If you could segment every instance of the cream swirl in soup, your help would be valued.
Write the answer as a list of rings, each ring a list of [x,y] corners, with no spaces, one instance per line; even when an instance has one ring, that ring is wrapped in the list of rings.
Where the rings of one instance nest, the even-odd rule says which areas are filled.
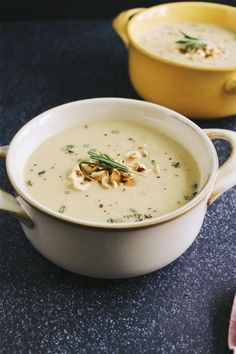
[[[208,67],[215,67],[236,66],[236,33],[223,27],[211,24],[201,23],[175,23],[160,25],[145,33],[140,37],[139,42],[141,46],[152,53],[164,58],[182,63]]]
[[[28,190],[32,197],[50,209],[74,218],[86,221],[114,223],[119,222],[137,222],[170,212],[184,205],[197,194],[199,181],[199,170],[192,156],[178,143],[148,126],[127,120],[103,120],[76,126],[51,137],[40,145],[29,158],[25,167],[25,182]]]

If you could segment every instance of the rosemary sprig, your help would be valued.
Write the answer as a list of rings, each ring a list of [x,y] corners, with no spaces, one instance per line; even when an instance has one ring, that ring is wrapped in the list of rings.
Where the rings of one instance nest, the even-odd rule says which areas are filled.
[[[137,174],[143,176],[143,175],[134,171],[132,171],[126,166],[113,160],[110,156],[106,154],[101,152],[97,153],[94,149],[92,149],[88,151],[88,154],[92,160],[97,161],[95,162],[85,161],[81,161],[79,162],[79,166],[83,165],[81,164],[87,164],[102,167],[106,169],[116,169],[123,172],[128,173]]]
[[[102,167],[111,168],[115,168],[123,172],[130,173],[130,172],[127,166],[124,165],[117,162],[110,158],[110,156],[104,153],[99,152],[99,153],[94,152],[96,151],[91,150],[89,151],[88,152],[89,156],[94,160],[98,161]]]
[[[185,52],[184,53],[191,51],[193,49],[206,48],[207,45],[209,45],[209,41],[206,40],[201,38],[192,37],[181,31],[180,31],[181,33],[184,37],[176,42],[177,44],[181,45],[185,48],[181,49]]]

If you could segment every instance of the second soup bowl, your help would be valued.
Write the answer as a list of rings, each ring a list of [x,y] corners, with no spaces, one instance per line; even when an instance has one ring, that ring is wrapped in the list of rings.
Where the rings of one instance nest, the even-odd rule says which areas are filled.
[[[194,22],[211,24],[221,26],[236,32],[236,8],[224,5],[200,2],[175,2],[177,3],[164,4],[152,7],[148,9],[140,8],[127,10],[121,13],[114,19],[113,24],[114,28],[121,38],[128,50],[129,64],[129,74],[131,82],[138,94],[146,100],[166,106],[179,112],[187,116],[198,118],[214,118],[232,115],[236,113],[236,66],[208,67],[197,65],[181,63],[177,61],[166,59],[147,50],[141,45],[139,40],[141,36],[159,25],[175,23]]]

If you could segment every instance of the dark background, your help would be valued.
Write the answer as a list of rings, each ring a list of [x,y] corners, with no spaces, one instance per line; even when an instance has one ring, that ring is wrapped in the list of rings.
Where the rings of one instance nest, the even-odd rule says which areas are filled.
[[[0,216],[0,354],[50,354],[78,354],[223,354],[230,353],[227,347],[228,324],[235,289],[236,271],[235,249],[236,229],[236,188],[234,187],[217,200],[208,210],[202,229],[196,240],[183,256],[162,270],[138,278],[123,280],[96,280],[72,274],[53,265],[39,255],[26,239],[18,222],[5,215]],[[19,0],[1,2],[0,110],[0,145],[8,144],[16,132],[28,121],[39,113],[59,104],[83,98],[109,96],[139,98],[130,84],[127,69],[127,51],[111,27],[112,17],[125,8],[150,5],[158,1],[99,0],[95,1],[33,1],[23,2]],[[220,120],[195,122],[202,127],[215,127],[236,130],[236,116]],[[221,141],[217,141],[216,145],[221,162],[229,155],[229,146]],[[4,167],[1,161],[0,177],[1,187],[11,191]],[[233,1],[224,2],[233,5]]]
[[[134,7],[148,7],[159,4],[168,2],[169,1],[147,0],[63,0],[25,0],[7,0],[3,1],[0,1],[1,9],[1,20],[13,20],[26,19],[30,20],[35,19],[74,19],[87,18],[108,17],[115,16],[120,11]],[[221,1],[219,0],[211,1],[210,2],[227,4],[235,7],[235,0],[225,0]],[[175,3],[179,1],[171,1]]]

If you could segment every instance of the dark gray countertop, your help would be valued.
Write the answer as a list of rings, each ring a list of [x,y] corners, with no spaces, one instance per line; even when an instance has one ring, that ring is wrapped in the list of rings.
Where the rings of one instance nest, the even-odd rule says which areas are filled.
[[[133,279],[111,281],[90,279],[72,274],[53,265],[39,255],[26,239],[18,222],[5,215],[0,215],[0,314],[1,318],[0,337],[0,353],[34,353],[80,353],[91,354],[95,353],[166,354],[222,354],[227,353],[227,334],[230,313],[235,287],[236,188],[233,188],[216,201],[208,210],[202,230],[194,243],[182,257],[163,269],[148,275]],[[51,107],[67,102],[84,98],[106,96],[138,98],[128,81],[126,52],[107,19],[73,21],[5,22],[1,26],[3,54],[1,61],[1,92],[0,145],[8,144],[18,129],[34,116]],[[232,117],[225,120],[198,122],[201,127],[218,127],[236,130],[236,117]],[[229,152],[227,144],[218,141],[216,146],[223,160]],[[9,184],[1,162],[1,186],[9,190]]]

